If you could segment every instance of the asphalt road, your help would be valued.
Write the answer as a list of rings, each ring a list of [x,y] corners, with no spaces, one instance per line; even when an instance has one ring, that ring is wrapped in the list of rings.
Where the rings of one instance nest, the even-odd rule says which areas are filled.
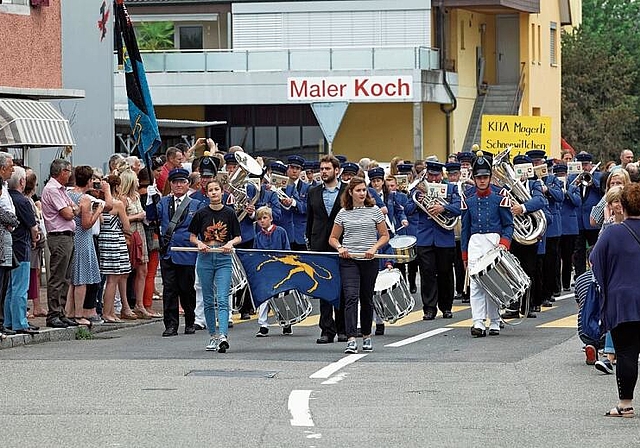
[[[601,415],[616,403],[615,377],[604,375],[585,365],[580,341],[575,335],[575,302],[569,297],[518,326],[505,328],[499,336],[474,339],[469,335],[470,309],[457,303],[454,319],[423,322],[419,311],[387,329],[384,336],[374,338],[374,352],[345,355],[343,342],[317,346],[314,341],[319,334],[313,315],[294,329],[294,334],[286,337],[273,325],[268,338],[255,338],[256,320],[239,323],[230,331],[231,349],[225,354],[206,352],[207,332],[162,339],[162,322],[98,334],[95,339],[30,345],[0,351],[3,412],[2,445],[8,447],[77,445],[103,447],[183,446],[338,447],[362,446],[443,447],[489,446],[494,447],[582,447],[602,444],[632,446],[640,444],[640,419],[608,419]]]

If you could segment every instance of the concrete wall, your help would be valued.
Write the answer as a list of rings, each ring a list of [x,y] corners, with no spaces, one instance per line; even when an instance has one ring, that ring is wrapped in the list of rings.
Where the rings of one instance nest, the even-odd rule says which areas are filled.
[[[62,88],[61,59],[61,34],[60,29],[61,17],[59,1],[51,1],[49,7],[29,8],[29,14],[25,15],[7,13],[16,7],[5,5],[0,12],[0,85],[13,87],[28,88]]]
[[[69,121],[77,144],[73,154],[73,164],[99,166],[115,151],[114,139],[113,82],[113,20],[114,14],[112,2],[106,0],[106,5],[110,11],[110,19],[106,28],[107,32],[103,39],[97,24],[101,16],[100,9],[104,0],[65,0],[62,4],[63,88],[85,89],[85,98],[80,100],[65,100],[57,102],[58,108]]]

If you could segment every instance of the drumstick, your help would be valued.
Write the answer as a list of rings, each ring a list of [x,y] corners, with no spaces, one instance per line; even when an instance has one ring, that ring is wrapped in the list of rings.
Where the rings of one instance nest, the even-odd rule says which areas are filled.
[[[385,258],[385,259],[406,260],[411,258],[407,255],[377,254],[374,254],[374,259]],[[169,250],[176,252],[198,252],[201,250],[196,247],[184,247],[172,246]],[[268,252],[287,253],[291,253],[295,251],[275,250],[271,251],[254,249],[241,249],[242,251],[253,252]],[[328,255],[338,255],[337,252],[325,252],[303,251],[296,251],[294,253]],[[211,252],[220,253],[224,251],[219,247],[211,247],[206,250],[206,252]],[[350,253],[351,256],[355,258],[364,258],[366,253]]]

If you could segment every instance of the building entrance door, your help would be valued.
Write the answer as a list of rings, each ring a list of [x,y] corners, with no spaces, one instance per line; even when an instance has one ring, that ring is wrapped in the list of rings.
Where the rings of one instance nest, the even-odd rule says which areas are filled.
[[[496,47],[497,79],[498,84],[517,84],[519,80],[519,33],[519,17],[515,15],[498,15],[496,18]]]

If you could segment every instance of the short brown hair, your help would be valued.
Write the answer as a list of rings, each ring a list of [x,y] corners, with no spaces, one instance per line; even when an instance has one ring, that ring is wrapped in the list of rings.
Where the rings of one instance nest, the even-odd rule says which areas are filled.
[[[640,216],[640,184],[636,183],[630,183],[624,187],[621,198],[621,202],[624,210],[627,216],[635,217]]]
[[[334,168],[340,168],[340,161],[335,157],[332,155],[328,154],[323,156],[320,159],[320,163],[331,163]]]

